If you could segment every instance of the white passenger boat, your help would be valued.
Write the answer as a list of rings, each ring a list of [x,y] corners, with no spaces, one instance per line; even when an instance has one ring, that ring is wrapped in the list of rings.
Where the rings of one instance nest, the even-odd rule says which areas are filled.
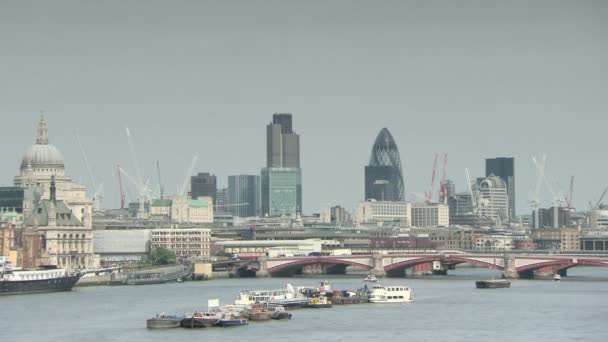
[[[412,301],[411,291],[409,287],[396,285],[386,286],[379,285],[375,285],[371,293],[370,298],[370,303],[397,303],[408,302]]]
[[[561,279],[561,275],[559,274],[555,274],[553,278],[554,281],[558,281],[558,283]]]
[[[286,289],[270,290],[262,290],[242,291],[239,293],[239,297],[235,302],[236,305],[269,304],[269,306],[275,306],[279,305],[287,308],[300,307],[311,302],[311,298],[308,298],[295,291],[295,289],[288,283]]]

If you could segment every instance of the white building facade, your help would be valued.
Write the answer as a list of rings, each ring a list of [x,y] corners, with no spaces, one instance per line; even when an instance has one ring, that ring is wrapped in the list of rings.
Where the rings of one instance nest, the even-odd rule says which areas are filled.
[[[411,204],[407,202],[387,201],[380,201],[371,200],[367,201],[359,202],[356,215],[356,221],[357,225],[370,224],[404,226],[411,226]]]
[[[211,230],[206,228],[180,228],[176,226],[172,228],[159,228],[151,230],[151,248],[161,247],[169,249],[176,253],[177,258],[202,257],[209,257],[211,250]]]
[[[449,227],[449,208],[447,205],[439,203],[431,203],[429,204],[413,204],[411,207],[411,225],[414,227]]]

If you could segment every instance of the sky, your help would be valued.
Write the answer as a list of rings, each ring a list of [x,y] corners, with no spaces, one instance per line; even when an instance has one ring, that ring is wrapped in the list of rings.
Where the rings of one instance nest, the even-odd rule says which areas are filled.
[[[304,213],[313,213],[337,203],[351,210],[364,196],[364,169],[377,133],[386,126],[395,138],[403,164],[406,192],[420,194],[429,189],[434,155],[448,153],[448,176],[460,191],[466,190],[465,167],[473,177],[485,175],[485,158],[502,156],[515,157],[517,213],[528,213],[536,176],[531,156],[547,154],[546,174],[551,183],[567,195],[570,177],[575,175],[574,206],[583,210],[598,199],[608,184],[606,150],[608,119],[608,1],[252,1],[0,1],[0,145],[2,149],[0,185],[12,185],[26,147],[34,143],[40,109],[46,112],[50,141],[63,152],[68,175],[91,188],[91,183],[74,133],[77,129],[97,182],[104,184],[106,207],[119,207],[116,163],[135,174],[124,127],[131,129],[142,174],[154,177],[152,164],[159,160],[165,192],[175,192],[184,181],[193,155],[199,156],[195,171],[217,174],[220,186],[227,186],[227,175],[258,174],[265,163],[265,127],[276,112],[292,112],[294,129],[301,137]],[[552,196],[545,186],[541,191],[541,205],[549,207]],[[135,190],[126,196],[134,201]]]

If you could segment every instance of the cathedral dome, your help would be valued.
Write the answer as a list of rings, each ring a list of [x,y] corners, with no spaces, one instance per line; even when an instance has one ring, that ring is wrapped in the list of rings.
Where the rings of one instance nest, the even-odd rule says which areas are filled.
[[[26,168],[29,164],[33,168],[64,168],[64,164],[63,157],[61,153],[55,146],[48,144],[45,145],[41,144],[36,144],[29,147],[25,152],[22,159],[21,168]]]
[[[48,133],[43,113],[41,113],[40,121],[38,127],[38,132],[36,144],[29,147],[25,152],[22,159],[21,168],[22,170],[30,166],[35,169],[44,168],[64,168],[64,161],[61,152],[53,145],[49,144],[48,139]]]

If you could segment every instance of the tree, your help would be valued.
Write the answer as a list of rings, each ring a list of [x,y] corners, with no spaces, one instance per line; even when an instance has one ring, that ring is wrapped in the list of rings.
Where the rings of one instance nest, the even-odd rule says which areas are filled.
[[[147,262],[152,263],[150,264],[160,265],[175,264],[176,260],[176,253],[169,249],[162,247],[152,248],[147,258]]]

